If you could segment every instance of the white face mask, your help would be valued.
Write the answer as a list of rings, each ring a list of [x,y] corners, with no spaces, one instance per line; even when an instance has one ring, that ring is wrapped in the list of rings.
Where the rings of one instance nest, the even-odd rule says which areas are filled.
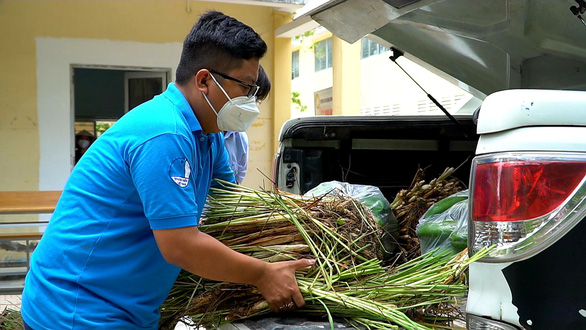
[[[228,100],[222,107],[219,112],[215,110],[208,98],[202,91],[202,93],[208,104],[217,116],[217,124],[219,129],[223,131],[244,132],[249,128],[260,113],[256,103],[256,97],[239,96],[231,99],[222,87],[211,74],[212,78],[228,99]]]
[[[90,144],[90,141],[86,140],[78,140],[77,144],[78,144],[79,147],[83,149],[87,148]]]

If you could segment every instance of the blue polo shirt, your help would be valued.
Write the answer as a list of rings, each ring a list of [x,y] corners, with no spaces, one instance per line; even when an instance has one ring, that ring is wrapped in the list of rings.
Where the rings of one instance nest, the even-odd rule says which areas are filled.
[[[73,170],[42,239],[32,255],[30,271],[26,278],[21,311],[25,322],[35,329],[78,329],[97,328],[124,329],[156,329],[159,317],[158,309],[169,293],[181,268],[165,261],[158,248],[152,230],[197,226],[213,177],[234,182],[234,175],[229,165],[222,134],[203,134],[202,129],[186,99],[172,82],[166,91],[129,112],[95,141]]]

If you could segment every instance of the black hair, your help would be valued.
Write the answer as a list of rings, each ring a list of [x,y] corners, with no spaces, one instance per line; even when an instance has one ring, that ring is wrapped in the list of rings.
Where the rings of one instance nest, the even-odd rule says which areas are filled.
[[[223,72],[228,72],[240,66],[243,60],[248,60],[252,58],[262,58],[267,50],[267,45],[257,33],[250,27],[234,18],[217,11],[208,11],[202,15],[187,36],[184,42],[181,57],[176,73],[176,83],[181,84],[185,83],[200,70],[205,68]]]
[[[257,91],[256,98],[261,101],[262,101],[267,98],[269,93],[271,89],[271,83],[269,78],[262,66],[259,65],[259,69],[258,78],[256,82],[256,83],[259,87],[259,90]]]

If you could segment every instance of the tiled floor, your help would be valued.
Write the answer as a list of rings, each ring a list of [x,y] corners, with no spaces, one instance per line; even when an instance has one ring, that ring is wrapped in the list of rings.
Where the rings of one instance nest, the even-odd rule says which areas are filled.
[[[0,295],[0,311],[2,311],[8,308],[16,310],[20,310],[21,300],[21,296],[19,295]]]

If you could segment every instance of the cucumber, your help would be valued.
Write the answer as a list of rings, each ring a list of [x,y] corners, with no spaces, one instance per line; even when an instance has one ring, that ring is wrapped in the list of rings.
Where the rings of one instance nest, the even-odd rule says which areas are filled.
[[[449,238],[455,228],[456,224],[452,221],[444,221],[442,222],[431,222],[423,223],[417,226],[416,232],[421,242],[430,242],[435,241],[442,242]]]
[[[468,199],[468,197],[466,196],[450,196],[448,197],[443,199],[433,204],[427,211],[424,215],[423,217],[426,218],[430,216],[442,213],[448,209],[456,203],[463,200]]]
[[[449,238],[450,244],[459,252],[467,248],[467,233],[465,232],[454,232]]]

